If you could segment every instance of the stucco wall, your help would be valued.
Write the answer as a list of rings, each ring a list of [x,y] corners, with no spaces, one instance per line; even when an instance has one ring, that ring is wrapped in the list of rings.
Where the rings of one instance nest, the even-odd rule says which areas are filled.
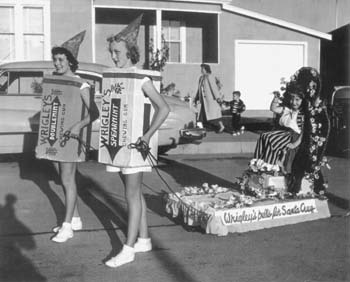
[[[319,69],[319,39],[283,28],[279,27],[227,12],[222,12],[219,17],[219,36],[220,45],[219,64],[211,64],[214,75],[219,77],[224,86],[222,91],[228,98],[235,88],[234,82],[235,52],[234,48],[235,40],[262,40],[285,41],[298,41],[307,42],[308,48],[307,52],[308,58],[307,65]],[[196,93],[198,80],[200,73],[200,64],[168,64],[163,74],[165,84],[172,82],[176,83],[176,88],[185,96],[188,94],[192,96]],[[197,48],[194,42],[187,42],[193,48]]]
[[[62,43],[83,30],[86,30],[85,38],[80,47],[78,58],[79,61],[92,62],[92,48],[91,27],[92,29],[91,20],[91,0],[76,0],[72,1],[68,0],[51,0],[51,45],[53,46],[62,44]]]
[[[219,15],[219,64],[210,64],[216,76],[220,77],[224,86],[223,92],[228,96],[234,88],[234,43],[236,39],[303,41],[308,42],[308,65],[313,66],[319,69],[319,39],[310,36],[238,15],[223,11]],[[326,32],[334,29],[336,21],[339,23],[347,20],[348,16],[344,9],[348,8],[350,1],[338,0],[338,13],[336,13],[335,0],[284,0],[282,6],[279,0],[235,0],[231,2],[239,7],[248,9],[318,30]],[[87,30],[86,37],[80,48],[79,60],[92,62],[91,9],[91,0],[51,0],[51,39],[52,45],[60,44],[83,29]],[[172,82],[176,83],[176,88],[181,91],[182,95],[194,95],[197,89],[197,84],[200,73],[200,62],[188,64],[167,64],[163,76],[163,81],[165,85]],[[220,11],[220,5],[210,5],[187,3],[156,1],[96,0],[94,4],[113,5],[127,7],[152,7],[176,9],[177,6],[182,9],[195,10]],[[106,25],[104,26],[96,26],[96,62],[111,65],[105,43],[105,36],[117,32],[123,26]],[[191,54],[199,47],[196,40],[188,40],[187,53]],[[145,39],[141,28],[139,40],[142,56],[144,52]],[[193,37],[190,32],[187,37]],[[201,36],[195,32],[195,37]]]

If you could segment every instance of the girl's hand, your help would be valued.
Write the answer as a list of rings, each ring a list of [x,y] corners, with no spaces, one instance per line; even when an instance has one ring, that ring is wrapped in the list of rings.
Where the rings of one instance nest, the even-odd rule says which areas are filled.
[[[79,123],[78,123],[74,125],[67,131],[71,131],[69,132],[74,135],[79,135],[80,133],[81,127],[80,129]]]
[[[145,136],[140,137],[141,140],[147,143],[148,146],[150,142],[150,137],[147,136],[147,135],[143,135]]]
[[[278,91],[273,91],[273,93],[271,94],[273,94],[275,98],[280,98],[281,96],[280,92]]]
[[[273,103],[277,104],[281,104],[282,102],[282,101],[279,97],[275,96],[273,100]]]
[[[294,149],[299,145],[295,143],[291,143],[287,145],[287,149]]]

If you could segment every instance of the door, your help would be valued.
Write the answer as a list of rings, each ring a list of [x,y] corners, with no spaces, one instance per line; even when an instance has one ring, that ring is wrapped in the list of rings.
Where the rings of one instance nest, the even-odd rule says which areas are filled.
[[[297,69],[307,64],[307,42],[267,41],[237,40],[235,43],[235,90],[241,91],[242,95],[242,99],[245,103],[248,110],[262,110],[268,115],[273,115],[269,111],[270,104],[273,97],[272,92],[277,90],[280,91],[281,85],[281,78],[289,79],[291,75],[295,73]]]

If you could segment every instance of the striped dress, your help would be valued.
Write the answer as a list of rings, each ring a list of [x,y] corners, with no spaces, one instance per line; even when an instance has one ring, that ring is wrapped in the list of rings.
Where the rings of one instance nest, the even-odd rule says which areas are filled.
[[[286,127],[286,130],[279,130],[262,133],[259,138],[255,149],[254,158],[259,160],[263,160],[265,164],[276,165],[283,155],[284,151],[291,142],[295,142],[300,134],[303,126],[304,119],[304,115],[299,111],[293,111],[289,108],[285,108],[280,119],[280,125]]]

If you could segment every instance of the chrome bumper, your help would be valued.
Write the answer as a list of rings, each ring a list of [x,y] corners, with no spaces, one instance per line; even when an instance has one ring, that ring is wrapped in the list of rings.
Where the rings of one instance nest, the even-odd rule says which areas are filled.
[[[184,139],[184,141],[190,141],[199,140],[203,139],[206,135],[206,129],[202,128],[187,128],[189,129],[184,129],[180,130],[180,137]]]

